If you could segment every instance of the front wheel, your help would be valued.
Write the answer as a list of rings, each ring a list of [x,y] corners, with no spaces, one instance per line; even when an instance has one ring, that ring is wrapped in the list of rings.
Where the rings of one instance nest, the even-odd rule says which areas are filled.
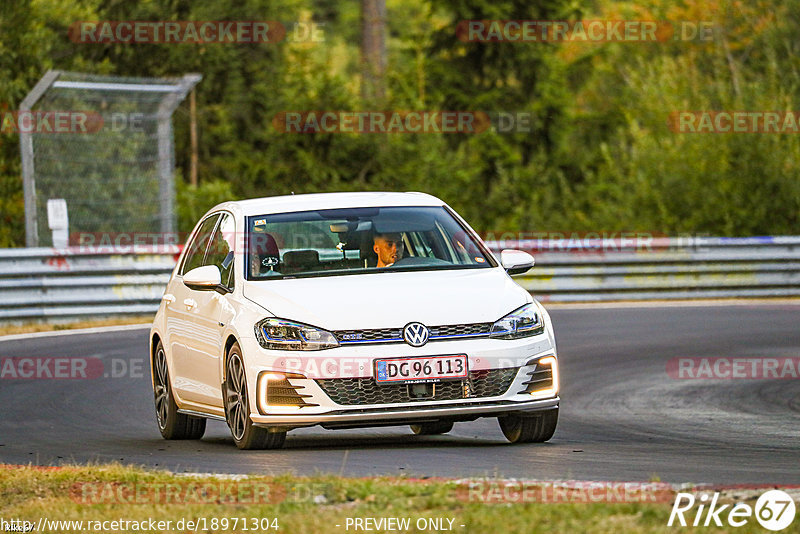
[[[498,421],[501,429],[507,440],[512,443],[521,443],[544,442],[549,440],[554,434],[557,424],[559,412],[557,408],[539,414],[522,416],[518,415],[510,415],[498,417]]]
[[[224,385],[224,392],[226,419],[237,448],[245,450],[276,449],[283,447],[286,436],[286,431],[281,431],[255,426],[249,415],[249,399],[244,365],[241,350],[238,343],[234,343],[230,350],[226,366],[226,379]]]
[[[203,437],[206,427],[206,419],[187,415],[179,413],[171,387],[166,357],[162,342],[158,341],[153,360],[154,396],[158,427],[163,438],[169,440],[196,440]]]

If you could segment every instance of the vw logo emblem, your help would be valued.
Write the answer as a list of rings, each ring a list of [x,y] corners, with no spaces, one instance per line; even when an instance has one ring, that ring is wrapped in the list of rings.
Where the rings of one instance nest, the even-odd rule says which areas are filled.
[[[416,321],[405,326],[403,330],[403,337],[407,344],[415,347],[419,347],[425,345],[429,338],[429,329],[424,325]]]

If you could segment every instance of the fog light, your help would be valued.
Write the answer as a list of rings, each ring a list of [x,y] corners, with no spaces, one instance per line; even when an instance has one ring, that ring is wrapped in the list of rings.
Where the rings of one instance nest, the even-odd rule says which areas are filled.
[[[287,375],[280,373],[266,372],[261,375],[262,380],[271,381],[281,381],[285,379]]]
[[[267,414],[269,406],[292,406],[301,407],[318,405],[309,403],[304,400],[312,395],[304,395],[297,393],[296,389],[301,389],[303,386],[295,386],[290,383],[288,379],[302,379],[307,378],[303,375],[295,373],[284,373],[264,371],[258,375],[257,386],[257,406],[261,414]]]
[[[552,385],[543,389],[534,390],[530,392],[530,396],[537,398],[547,398],[557,396],[559,389],[559,376],[557,359],[553,356],[547,356],[539,359],[537,362],[537,366],[549,366],[552,373]]]

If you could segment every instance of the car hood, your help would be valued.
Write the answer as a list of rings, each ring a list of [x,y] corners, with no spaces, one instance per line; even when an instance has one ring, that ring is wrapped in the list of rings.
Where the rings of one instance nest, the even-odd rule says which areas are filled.
[[[501,268],[415,272],[387,272],[367,274],[245,282],[244,296],[263,307],[277,317],[293,320],[331,330],[401,327],[415,321],[428,325],[459,324],[495,321],[531,300],[529,294],[512,280]]]

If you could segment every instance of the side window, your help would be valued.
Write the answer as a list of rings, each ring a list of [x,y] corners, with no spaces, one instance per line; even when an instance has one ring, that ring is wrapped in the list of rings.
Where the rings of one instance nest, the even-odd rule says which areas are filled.
[[[186,253],[180,273],[182,275],[195,268],[203,265],[203,261],[209,239],[220,215],[216,214],[209,217],[202,222],[197,232],[186,246]]]
[[[232,288],[233,284],[234,245],[235,235],[235,227],[234,218],[229,214],[223,214],[220,222],[210,242],[205,260],[202,265],[214,265],[218,267],[220,271],[222,284]]]

